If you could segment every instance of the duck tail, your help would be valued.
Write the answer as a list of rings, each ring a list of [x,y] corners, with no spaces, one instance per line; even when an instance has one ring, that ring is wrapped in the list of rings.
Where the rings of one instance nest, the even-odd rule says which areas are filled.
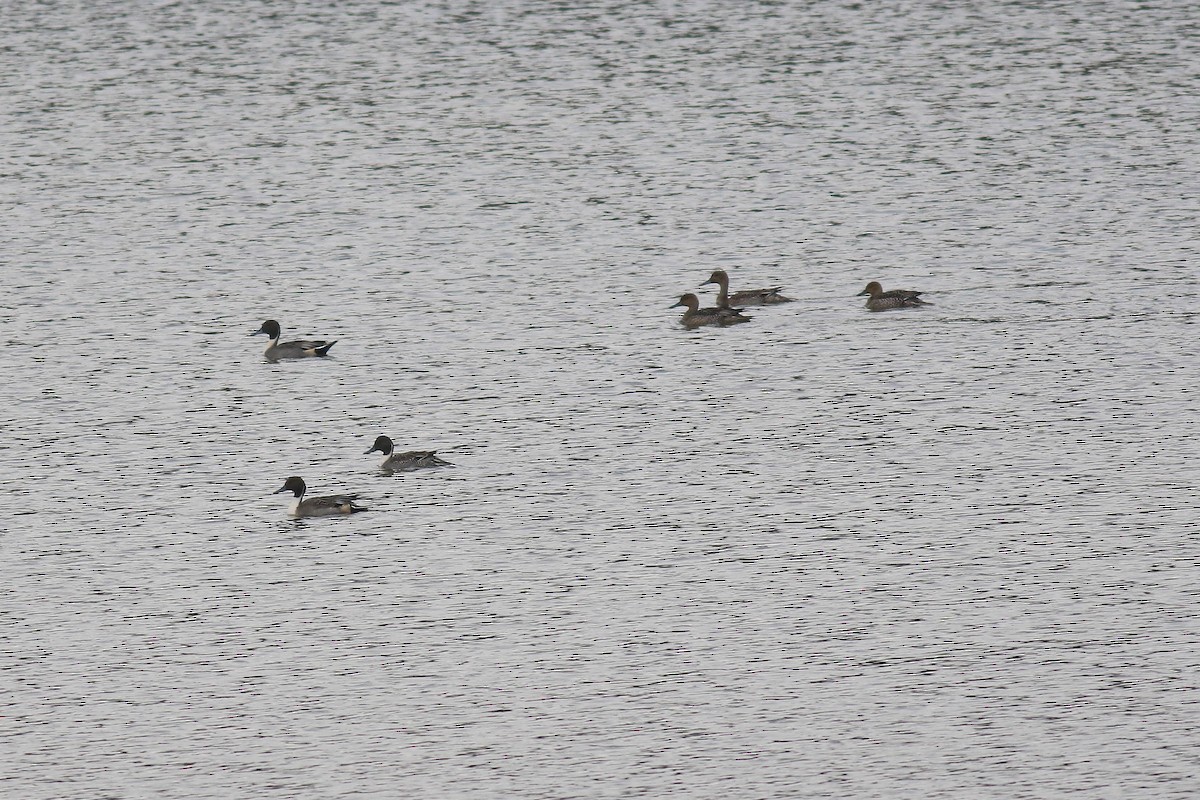
[[[315,349],[316,354],[319,356],[325,356],[336,342],[335,340]]]

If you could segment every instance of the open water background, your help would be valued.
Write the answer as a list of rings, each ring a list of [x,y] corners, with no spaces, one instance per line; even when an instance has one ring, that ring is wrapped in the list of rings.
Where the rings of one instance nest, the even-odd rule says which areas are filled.
[[[8,3],[0,36],[1,522],[0,796],[16,798],[1195,798],[1200,792],[1197,446],[1200,180],[1200,7],[1188,2],[290,2],[20,2]],[[738,288],[782,284],[796,300],[728,330],[683,331],[668,306],[722,266]],[[276,487],[295,473],[315,492],[360,491],[372,514],[293,522]],[[330,359],[267,365],[251,332],[270,316],[291,336],[338,338]],[[457,468],[387,477],[363,451],[383,432],[404,448],[438,448]],[[927,310],[871,315],[853,295],[869,280],[927,292]]]

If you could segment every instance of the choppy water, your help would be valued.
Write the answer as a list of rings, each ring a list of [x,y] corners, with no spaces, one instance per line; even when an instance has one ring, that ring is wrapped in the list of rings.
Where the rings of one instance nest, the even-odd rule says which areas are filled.
[[[1005,3],[972,3],[22,3],[9,7],[0,37],[3,307],[0,472],[3,708],[0,795],[15,798],[159,797],[1194,798],[1200,791],[1197,677],[1197,226],[1200,216],[1200,12],[1192,3]],[[719,266],[732,272],[734,288],[781,284],[798,300],[733,329],[684,332],[667,306]],[[341,520],[289,521],[276,487],[296,473],[317,493],[357,489],[373,512]],[[271,316],[292,336],[338,338],[330,360],[267,364],[250,332]],[[456,468],[388,477],[362,452],[383,432],[406,448],[438,448]],[[870,280],[926,292],[934,307],[870,315],[854,295]]]

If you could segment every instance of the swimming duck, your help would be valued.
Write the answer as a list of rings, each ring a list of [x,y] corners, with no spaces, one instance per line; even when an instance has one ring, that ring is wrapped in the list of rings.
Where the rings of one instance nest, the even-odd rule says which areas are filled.
[[[267,334],[270,341],[264,353],[267,360],[273,362],[282,359],[292,359],[325,356],[336,341],[314,340],[301,340],[279,343],[281,332],[280,324],[274,320],[267,320],[252,335]]]
[[[356,495],[340,495],[326,496],[303,499],[306,491],[305,481],[301,477],[294,476],[287,478],[283,486],[273,494],[292,491],[294,499],[289,509],[289,517],[305,517],[330,516],[356,513],[369,510],[356,504]]]
[[[753,318],[742,315],[741,309],[733,308],[700,308],[697,296],[691,293],[686,293],[670,308],[681,307],[687,308],[680,321],[683,326],[689,329],[693,329],[700,326],[713,325],[726,326],[750,321]]]
[[[866,303],[866,308],[872,311],[876,311],[932,305],[926,301],[919,299],[920,292],[905,290],[893,290],[884,292],[880,283],[872,280],[858,296],[870,295]]]
[[[728,290],[729,278],[724,270],[718,269],[713,272],[708,280],[701,284],[701,287],[710,284],[715,284],[719,285],[718,306],[722,308],[729,308],[733,306],[762,305],[770,305],[790,302],[794,300],[780,294],[781,287],[747,290],[736,292],[731,295]]]
[[[418,451],[394,452],[394,446],[392,441],[389,437],[381,435],[377,437],[372,447],[364,453],[380,452],[385,455],[380,467],[389,471],[408,471],[428,467],[453,466],[450,463],[438,457],[435,451]]]

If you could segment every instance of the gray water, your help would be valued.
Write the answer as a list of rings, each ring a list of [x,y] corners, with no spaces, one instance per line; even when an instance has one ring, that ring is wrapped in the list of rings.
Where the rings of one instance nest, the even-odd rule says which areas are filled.
[[[0,483],[2,601],[0,795],[6,798],[1195,798],[1200,790],[1197,468],[1200,9],[1188,2],[783,3],[118,2],[8,4],[0,40],[3,284]],[[750,325],[685,332],[669,305],[720,266],[739,288],[780,285],[797,303],[753,312]],[[277,487],[295,473],[317,494],[357,490],[370,514],[292,522]],[[338,338],[330,359],[267,364],[251,331],[276,317],[286,336]],[[437,448],[455,467],[389,477],[363,452],[380,433],[406,448]],[[927,309],[872,315],[854,295],[870,280],[926,292]]]

